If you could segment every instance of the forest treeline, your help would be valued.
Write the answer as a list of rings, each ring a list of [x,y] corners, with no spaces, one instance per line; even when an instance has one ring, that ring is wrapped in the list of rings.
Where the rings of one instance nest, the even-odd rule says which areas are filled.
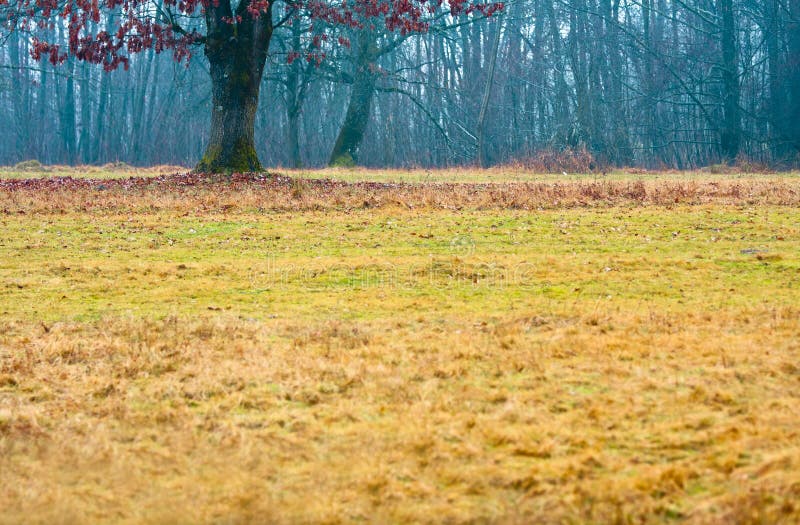
[[[745,161],[782,167],[797,166],[800,155],[800,0],[512,0],[491,17],[436,17],[427,32],[407,35],[389,34],[375,27],[338,29],[342,44],[330,46],[325,57],[306,53],[311,25],[287,24],[274,32],[256,117],[256,148],[266,166],[318,166],[335,163],[393,167],[523,163],[568,151],[586,151],[599,163],[620,166],[691,168],[724,162]],[[170,52],[158,54],[152,48],[130,57],[129,70],[111,71],[70,58],[60,66],[32,59],[33,36],[21,30],[0,36],[0,165],[34,158],[44,163],[97,164],[120,161],[135,165],[169,164],[196,165],[208,141],[211,92],[208,64],[200,47],[188,62],[176,62]],[[66,41],[66,30],[58,22],[46,30],[51,41]]]

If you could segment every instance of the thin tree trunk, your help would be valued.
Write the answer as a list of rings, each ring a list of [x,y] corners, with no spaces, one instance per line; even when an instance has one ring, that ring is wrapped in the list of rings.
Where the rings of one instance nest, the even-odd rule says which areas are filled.
[[[769,134],[773,142],[772,152],[774,157],[779,159],[785,154],[781,138],[784,132],[782,79],[780,63],[779,16],[780,9],[779,0],[765,0],[765,15],[766,20],[763,28],[767,52],[769,99],[769,116],[770,130]]]
[[[497,61],[502,33],[502,15],[500,15],[500,19],[497,23],[495,29],[494,41],[489,59],[489,68],[476,128],[477,148],[476,159],[479,166],[483,168],[488,167],[488,161],[486,156],[485,139],[485,127],[489,104],[493,87]]]
[[[359,39],[359,54],[350,94],[346,116],[337,138],[330,157],[329,166],[353,166],[357,161],[359,148],[363,139],[368,124],[375,92],[375,74],[373,70],[376,49],[373,36],[369,30],[362,30]]]
[[[22,56],[24,56],[20,51],[20,44],[23,40],[18,32],[14,32],[9,39],[10,61],[13,69],[14,80],[18,87],[11,90],[14,119],[15,150],[18,160],[20,153],[27,151],[28,143],[27,139],[29,128],[29,123],[26,116],[27,95],[29,83],[27,77],[27,73],[23,68]]]
[[[143,154],[143,144],[145,137],[144,130],[146,125],[145,114],[147,88],[151,69],[154,61],[156,60],[154,51],[152,49],[139,57],[139,66],[137,69],[138,76],[133,104],[132,129],[131,133],[132,137],[131,154],[141,162]],[[155,104],[155,100],[150,100],[149,104]],[[154,78],[153,83],[157,82]]]
[[[558,137],[558,142],[567,143],[568,131],[570,123],[568,94],[569,90],[565,76],[565,64],[563,58],[563,48],[559,22],[557,18],[554,6],[554,0],[544,0],[543,4],[547,12],[552,44],[552,59],[554,66],[553,74],[555,87],[555,98],[553,102],[554,121],[553,134]]]
[[[93,135],[92,161],[98,163],[105,159],[102,149],[105,145],[103,139],[105,136],[105,126],[109,116],[106,110],[108,99],[108,95],[110,79],[110,74],[101,73],[101,77],[99,93],[99,100],[97,114],[95,120],[95,127]]]
[[[290,166],[294,168],[302,168],[302,162],[299,137],[300,133],[299,119],[301,110],[305,97],[308,84],[308,70],[304,71],[304,67],[301,60],[295,60],[288,67],[285,85],[287,120],[286,137],[288,145],[289,161]],[[301,33],[299,27],[293,25],[292,32],[291,44],[294,51],[301,48]]]
[[[88,164],[91,159],[91,121],[90,86],[90,70],[87,64],[83,63],[80,68],[81,76],[79,83],[80,101],[81,108],[80,117],[81,126],[79,143],[81,160],[83,164]]]
[[[789,53],[789,63],[787,69],[787,74],[789,101],[786,134],[790,144],[795,150],[795,154],[800,154],[800,2],[796,0],[790,2],[790,15],[787,30]]]
[[[73,164],[76,159],[76,132],[75,134],[76,123],[74,74],[75,70],[75,62],[71,58],[68,63],[66,85],[65,92],[63,98],[63,104],[60,117],[61,135],[64,146],[64,157],[68,164]]]
[[[45,127],[47,116],[49,75],[48,68],[50,64],[45,60],[41,60],[38,64],[40,77],[36,102],[38,106],[38,124],[42,131],[36,134],[36,158],[45,163],[48,161],[48,146],[50,141],[48,139],[49,126]]]
[[[741,141],[741,121],[739,105],[740,89],[738,74],[736,40],[736,33],[735,16],[733,6],[733,0],[719,0],[718,6],[721,16],[722,76],[723,90],[723,129],[721,135],[721,147],[723,155],[728,162],[735,160],[739,152]]]

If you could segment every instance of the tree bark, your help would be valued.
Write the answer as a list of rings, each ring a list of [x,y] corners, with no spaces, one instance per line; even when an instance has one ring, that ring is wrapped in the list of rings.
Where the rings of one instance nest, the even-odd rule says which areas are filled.
[[[741,140],[741,119],[739,107],[740,88],[739,84],[737,58],[735,17],[732,0],[719,0],[718,6],[721,16],[722,77],[723,89],[723,129],[721,135],[721,146],[723,155],[727,161],[735,160],[739,152]]]
[[[762,28],[765,38],[767,53],[769,92],[769,112],[770,134],[772,141],[773,160],[782,160],[785,153],[785,146],[780,139],[783,135],[785,126],[784,119],[785,110],[782,87],[783,81],[779,32],[780,28],[779,18],[780,14],[780,0],[766,0],[764,9],[765,21]]]
[[[356,63],[356,68],[344,123],[341,127],[329,160],[329,166],[353,166],[357,161],[358,151],[364,136],[368,124],[375,92],[375,74],[373,70],[376,48],[372,34],[367,30],[363,30],[359,38],[359,53]]]
[[[302,168],[302,160],[300,148],[300,115],[310,81],[310,73],[311,64],[303,65],[303,60],[294,60],[288,67],[284,84],[287,120],[286,136],[288,148],[290,166],[297,169]],[[302,28],[294,24],[291,28],[292,32],[291,45],[293,50],[301,49],[301,36]]]
[[[547,0],[543,1],[549,24],[552,50],[551,57],[554,64],[553,76],[555,96],[552,102],[553,108],[553,132],[555,141],[561,145],[567,145],[569,141],[569,129],[570,125],[569,88],[565,76],[566,65],[564,59],[562,40],[559,21],[554,8],[554,0]]]
[[[632,160],[631,149],[627,129],[627,120],[626,109],[623,103],[623,85],[622,78],[624,74],[623,67],[624,57],[620,50],[619,15],[620,0],[613,0],[608,2],[601,2],[605,9],[603,13],[605,34],[604,43],[609,67],[604,68],[604,84],[607,88],[604,96],[609,102],[609,120],[611,124],[613,138],[608,154],[612,163],[624,166],[629,165]]]
[[[74,60],[70,60],[68,64],[66,85],[60,117],[61,133],[61,139],[63,143],[64,154],[64,158],[68,164],[74,164],[76,157],[76,119],[75,96],[74,75],[76,70]]]
[[[14,149],[18,160],[26,160],[19,157],[20,152],[27,152],[29,145],[28,141],[29,127],[28,119],[29,89],[28,71],[24,66],[23,59],[26,55],[19,48],[24,46],[24,37],[18,32],[11,35],[8,45],[10,56],[10,63],[14,71],[14,80],[18,88],[10,90],[13,110],[14,120],[13,124],[16,138]]]
[[[86,63],[82,63],[80,69],[81,76],[79,82],[80,106],[80,126],[79,145],[81,163],[88,164],[92,158],[91,133],[92,107],[90,89],[89,87],[91,71]],[[95,115],[95,120],[100,116]]]
[[[486,156],[485,133],[485,127],[489,104],[493,88],[496,66],[502,34],[502,13],[495,29],[494,39],[491,54],[489,58],[489,67],[483,96],[478,118],[476,131],[477,145],[476,158],[478,166],[482,168],[487,168],[489,163]]]
[[[94,123],[94,130],[92,134],[93,143],[92,148],[92,156],[91,161],[95,163],[100,163],[107,160],[105,154],[107,150],[107,145],[104,141],[105,134],[106,120],[110,117],[107,113],[107,104],[110,94],[110,74],[102,74],[100,82],[98,108]]]
[[[212,4],[206,11],[208,34],[205,46],[205,53],[209,61],[212,89],[212,113],[209,143],[205,153],[195,169],[198,173],[215,173],[251,172],[262,170],[255,148],[254,132],[260,85],[272,34],[272,7],[255,19],[247,12],[248,1],[242,0],[235,13],[242,18],[235,24],[228,22],[233,16],[229,0],[221,0],[216,6]]]
[[[288,111],[288,118],[287,135],[289,154],[289,161],[292,168],[298,169],[303,167],[302,159],[300,150],[299,139],[299,109],[293,108]]]
[[[788,111],[786,135],[791,146],[795,149],[795,153],[800,155],[800,2],[794,1],[789,3],[789,19],[787,24],[788,44],[788,55],[787,74],[789,106]]]

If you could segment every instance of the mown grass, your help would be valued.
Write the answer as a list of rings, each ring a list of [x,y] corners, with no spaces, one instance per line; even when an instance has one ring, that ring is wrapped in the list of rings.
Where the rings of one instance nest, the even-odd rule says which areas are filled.
[[[794,523],[800,518],[800,419],[800,209],[793,181],[755,192],[682,193],[654,181],[641,193],[575,193],[522,208],[497,198],[496,188],[476,187],[472,197],[447,192],[432,199],[425,187],[377,197],[373,187],[338,188],[326,197],[324,187],[278,189],[268,195],[248,186],[194,188],[184,199],[163,196],[163,189],[69,188],[52,193],[21,189],[0,190],[0,474],[0,522],[547,522]]]

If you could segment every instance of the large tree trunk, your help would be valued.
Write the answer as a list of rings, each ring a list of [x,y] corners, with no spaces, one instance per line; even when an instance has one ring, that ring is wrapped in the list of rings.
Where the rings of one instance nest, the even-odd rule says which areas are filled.
[[[209,61],[212,84],[212,114],[209,144],[195,171],[205,173],[224,173],[262,171],[255,148],[254,133],[256,111],[258,103],[259,90],[272,32],[271,9],[254,20],[247,12],[239,13],[250,2],[241,1],[237,9],[237,15],[242,16],[241,21],[234,25],[224,21],[232,16],[229,2],[220,2],[218,7],[211,6],[207,11],[208,36],[205,47],[205,53]]]
[[[373,35],[365,29],[360,36],[359,53],[356,63],[356,69],[350,95],[347,112],[329,160],[329,166],[351,166],[356,163],[358,151],[364,136],[369,120],[373,98],[374,98],[376,78],[373,70],[376,51]]]
[[[262,168],[255,150],[254,132],[255,114],[258,102],[260,75],[255,80],[253,69],[240,61],[215,61],[210,61],[212,84],[212,113],[210,137],[206,152],[196,168],[198,172],[212,173],[260,171]]]

